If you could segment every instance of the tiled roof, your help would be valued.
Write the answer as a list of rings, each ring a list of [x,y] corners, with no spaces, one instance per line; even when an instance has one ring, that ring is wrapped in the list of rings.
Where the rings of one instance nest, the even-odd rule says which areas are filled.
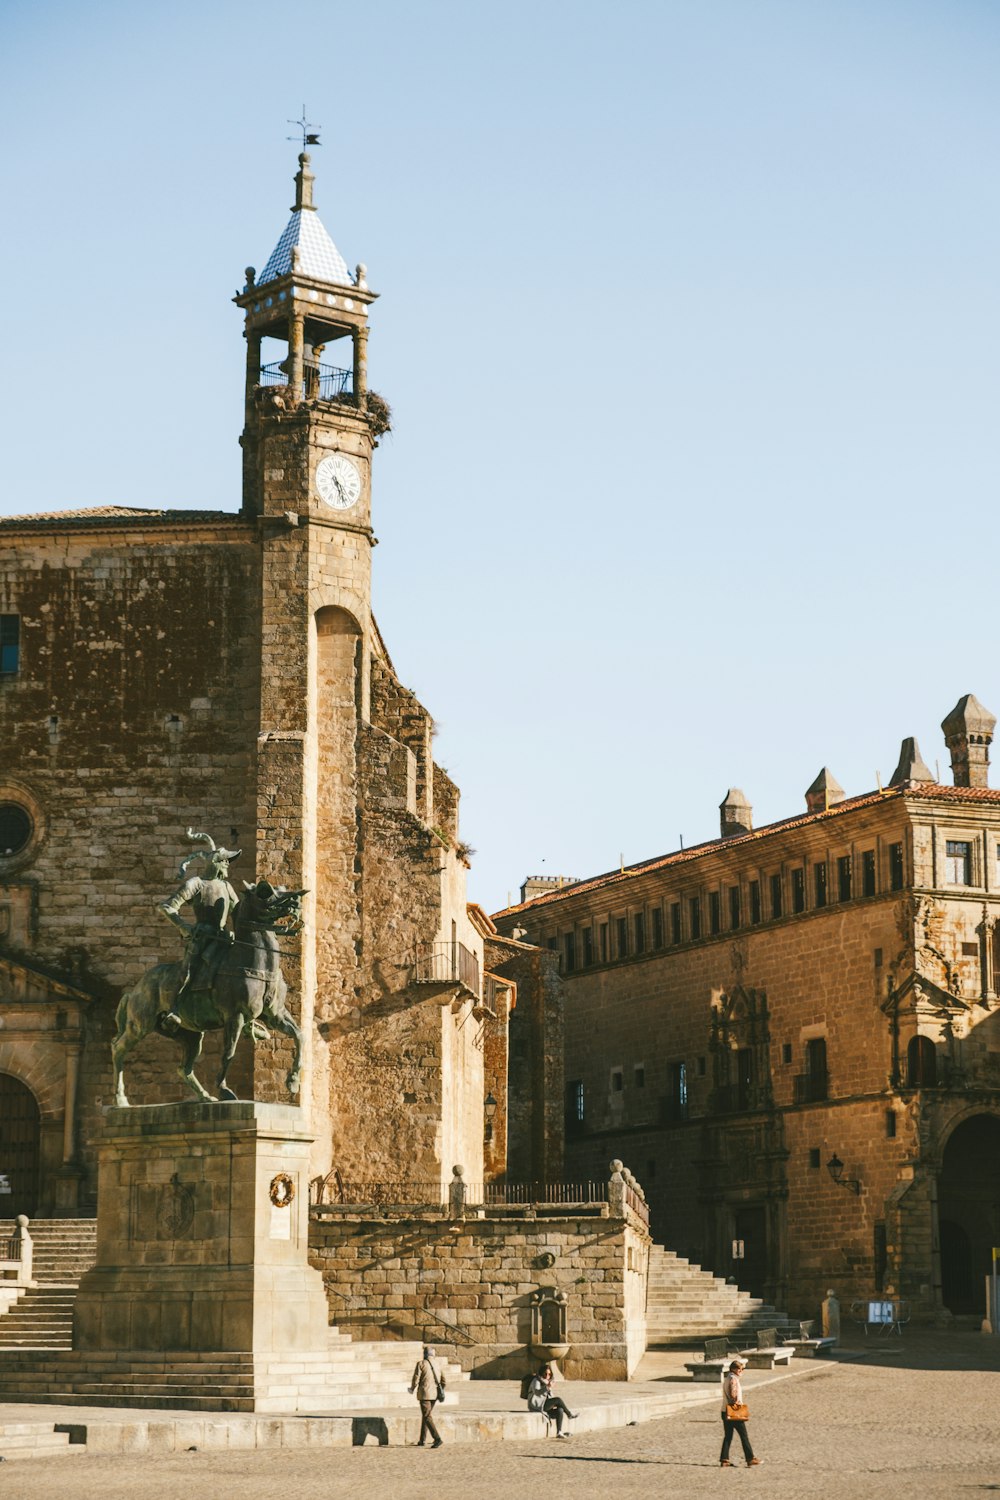
[[[295,209],[288,223],[257,282],[257,286],[262,286],[292,271],[292,249],[297,246],[300,252],[296,270],[304,276],[325,282],[346,286],[354,285],[346,263],[314,210]]]
[[[5,526],[87,524],[95,521],[116,520],[132,521],[144,524],[161,522],[179,524],[202,522],[238,521],[244,519],[239,513],[213,510],[155,509],[109,505],[69,510],[34,513],[10,516],[0,516],[0,528]]]
[[[529,901],[510,906],[494,913],[494,919],[552,904],[576,894],[618,884],[652,872],[688,862],[713,852],[746,844],[778,833],[813,824],[902,796],[917,799],[972,803],[1000,803],[1000,789],[950,786],[934,783],[911,782],[848,798],[821,812],[797,815],[762,827],[747,834],[725,839],[717,839],[596,876],[542,894]]]

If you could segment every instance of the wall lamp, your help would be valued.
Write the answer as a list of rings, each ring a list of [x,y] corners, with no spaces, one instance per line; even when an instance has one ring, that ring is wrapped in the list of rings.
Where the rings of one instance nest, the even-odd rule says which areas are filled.
[[[496,1099],[490,1090],[484,1100],[484,1108],[485,1124],[484,1139],[487,1143],[493,1140],[493,1121],[498,1105]]]
[[[858,1178],[844,1178],[844,1164],[835,1153],[827,1164],[827,1169],[831,1178],[834,1182],[859,1195],[861,1191],[861,1184]]]

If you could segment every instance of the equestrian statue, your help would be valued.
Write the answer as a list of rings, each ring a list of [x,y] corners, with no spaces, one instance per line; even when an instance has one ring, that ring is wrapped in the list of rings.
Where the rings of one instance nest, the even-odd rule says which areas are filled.
[[[295,935],[302,928],[301,905],[305,890],[290,890],[261,879],[251,886],[246,881],[239,897],[228,881],[229,864],[242,852],[217,846],[209,834],[187,829],[189,841],[207,846],[187,856],[180,865],[181,886],[157,908],[186,937],[183,961],[154,965],[122,996],[116,1012],[117,1034],[112,1044],[117,1105],[127,1106],[123,1072],[126,1059],[138,1042],[153,1031],[181,1042],[185,1051],[178,1074],[200,1099],[213,1100],[194,1073],[206,1031],[223,1030],[223,1060],[217,1081],[218,1099],[236,1100],[225,1079],[242,1032],[248,1030],[253,1040],[267,1040],[264,1021],[294,1041],[294,1058],[285,1083],[292,1096],[299,1092],[303,1033],[285,1006],[287,988],[281,970],[278,937]],[[203,875],[188,876],[188,866],[198,859],[206,861]],[[185,920],[180,913],[189,904],[194,914],[194,923]]]

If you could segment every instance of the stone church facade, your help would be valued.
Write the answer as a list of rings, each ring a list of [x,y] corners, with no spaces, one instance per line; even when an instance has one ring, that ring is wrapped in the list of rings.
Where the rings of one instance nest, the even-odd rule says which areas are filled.
[[[433,759],[431,715],[398,680],[371,611],[372,463],[389,411],[367,384],[368,313],[375,298],[361,265],[351,274],[314,210],[309,156],[301,156],[291,218],[260,278],[250,269],[235,301],[244,315],[247,357],[241,513],[103,507],[0,519],[0,1193],[0,1215],[83,1213],[93,1205],[100,1112],[112,1099],[109,1047],[119,995],[154,962],[181,957],[181,943],[156,907],[176,889],[189,826],[243,852],[230,871],[234,886],[259,876],[307,891],[303,933],[281,939],[292,1008],[306,1035],[306,1097],[317,1177],[447,1183],[457,1162],[474,1182],[505,1171],[505,1137],[495,1131],[484,1161],[484,1100],[506,1097],[506,1018],[514,984],[485,974],[484,920],[474,921],[465,902],[467,851],[458,832],[458,789]],[[291,1044],[277,1036],[241,1044],[230,1078],[239,1095],[282,1100]],[[153,1035],[129,1059],[126,1082],[136,1105],[178,1099],[177,1045]],[[210,1036],[198,1071],[211,1092],[220,1052]],[[336,366],[323,361],[325,348],[348,350]]]
[[[547,947],[560,962],[564,992],[566,1165],[570,1175],[584,1176],[612,1153],[627,1159],[647,1189],[654,1238],[792,1311],[812,1316],[829,1286],[849,1301],[894,1293],[920,1318],[981,1313],[992,1247],[1000,1242],[1000,793],[986,784],[994,718],[970,695],[943,721],[955,784],[938,785],[909,740],[889,786],[848,799],[827,770],[808,789],[806,813],[755,830],[746,797],[732,790],[722,805],[720,839],[588,880],[531,886],[521,903],[494,916],[500,933]]]

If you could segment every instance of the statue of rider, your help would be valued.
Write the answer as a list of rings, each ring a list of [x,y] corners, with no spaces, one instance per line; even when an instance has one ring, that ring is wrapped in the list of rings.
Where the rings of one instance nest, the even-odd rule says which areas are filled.
[[[188,839],[208,844],[208,850],[199,850],[182,861],[179,873],[183,882],[171,897],[159,905],[159,909],[185,936],[185,952],[181,982],[174,1000],[174,1010],[160,1014],[158,1028],[168,1035],[175,1035],[184,1023],[176,1008],[185,992],[193,993],[201,985],[210,985],[223,952],[234,942],[234,935],[227,926],[238,902],[238,895],[228,881],[229,863],[242,852],[217,846],[211,836],[188,828]],[[187,876],[188,866],[196,859],[207,860],[203,876]],[[181,908],[191,904],[196,920],[193,924],[180,917]]]

